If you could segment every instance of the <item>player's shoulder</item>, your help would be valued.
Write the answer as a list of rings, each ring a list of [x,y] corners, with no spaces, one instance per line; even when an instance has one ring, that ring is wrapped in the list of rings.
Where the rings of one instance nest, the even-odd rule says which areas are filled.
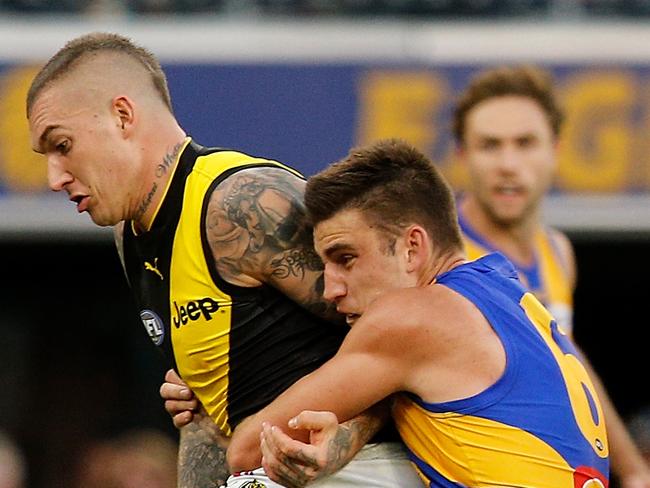
[[[299,173],[286,166],[276,164],[272,161],[260,160],[260,165],[246,165],[235,168],[220,178],[212,191],[230,194],[236,194],[241,197],[248,196],[253,196],[262,192],[267,189],[272,189],[276,192],[287,194],[293,198],[296,197],[301,198],[306,183],[304,177]]]
[[[547,233],[550,238],[556,245],[564,247],[573,248],[572,244],[569,238],[566,233],[554,227],[547,226],[546,229]]]
[[[442,318],[447,314],[451,304],[447,300],[448,289],[442,287],[429,286],[425,287],[415,287],[390,290],[377,297],[370,305],[359,321],[359,325],[363,324],[364,333],[375,335],[379,338],[409,338],[414,341],[418,341],[421,337],[442,324]]]
[[[571,270],[575,269],[575,253],[573,245],[569,237],[565,233],[558,229],[550,227],[547,227],[547,233],[554,247],[559,254],[562,261],[567,268]]]

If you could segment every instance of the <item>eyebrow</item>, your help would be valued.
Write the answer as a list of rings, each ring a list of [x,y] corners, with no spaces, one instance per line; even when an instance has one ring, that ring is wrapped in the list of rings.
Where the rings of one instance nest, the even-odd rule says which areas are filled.
[[[40,136],[39,139],[39,143],[38,147],[33,149],[35,153],[44,154],[43,146],[47,139],[49,135],[53,130],[62,127],[59,125],[51,125],[47,127],[46,128]]]
[[[332,255],[342,250],[347,250],[351,248],[351,246],[345,243],[336,243],[323,250],[323,255],[328,258],[331,259]]]

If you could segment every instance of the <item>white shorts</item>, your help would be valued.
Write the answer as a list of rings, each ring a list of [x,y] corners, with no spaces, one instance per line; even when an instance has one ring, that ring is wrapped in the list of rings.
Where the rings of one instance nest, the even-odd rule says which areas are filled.
[[[402,444],[394,441],[365,445],[348,464],[335,474],[309,485],[309,487],[320,488],[343,488],[354,487],[377,488],[393,488],[397,487],[412,488],[421,488],[425,486],[412,465]],[[284,488],[271,480],[265,475],[263,468],[252,471],[241,473],[229,477],[226,484],[226,488]]]

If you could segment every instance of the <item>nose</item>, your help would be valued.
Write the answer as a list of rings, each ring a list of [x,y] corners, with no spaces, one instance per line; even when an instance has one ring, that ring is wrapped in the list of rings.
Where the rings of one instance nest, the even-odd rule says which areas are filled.
[[[64,189],[66,185],[73,181],[74,177],[64,168],[60,160],[54,156],[48,156],[47,160],[48,176],[48,185],[51,190],[56,191],[60,191]]]
[[[325,300],[335,303],[347,294],[347,289],[344,281],[339,273],[329,264],[325,264],[324,277],[324,289],[323,296]]]
[[[511,145],[507,145],[502,148],[499,160],[499,167],[501,171],[510,173],[515,171],[520,160],[520,155],[516,148]]]

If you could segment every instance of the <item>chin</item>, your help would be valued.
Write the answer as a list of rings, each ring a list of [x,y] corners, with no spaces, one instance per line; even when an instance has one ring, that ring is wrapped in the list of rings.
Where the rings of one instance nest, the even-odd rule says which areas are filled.
[[[113,219],[109,219],[89,213],[89,215],[94,224],[101,227],[113,226],[118,223],[111,220]]]

